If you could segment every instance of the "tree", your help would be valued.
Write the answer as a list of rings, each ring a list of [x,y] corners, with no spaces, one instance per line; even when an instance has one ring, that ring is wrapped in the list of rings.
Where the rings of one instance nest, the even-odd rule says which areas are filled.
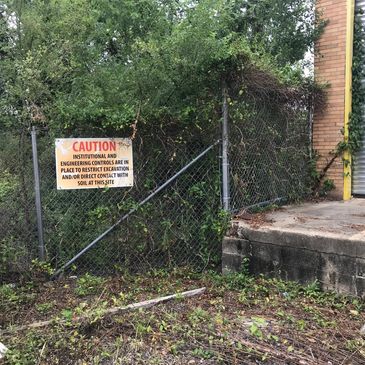
[[[89,1],[85,0],[31,1],[7,1],[2,18],[8,26],[8,34],[12,34],[6,47],[2,41],[2,54],[7,46],[8,54],[0,60],[0,69],[5,76],[6,96],[2,102],[2,123],[26,126],[33,123],[44,123],[56,130],[65,130],[74,134],[83,129],[106,132],[127,127],[135,121],[137,113],[147,123],[156,120],[204,121],[216,118],[215,114],[219,108],[221,81],[224,74],[247,64],[254,64],[286,82],[298,78],[301,72],[295,65],[311,47],[321,28],[322,23],[316,24],[313,1],[301,0],[254,0],[238,1],[218,0],[184,1],[131,0],[123,1]],[[15,26],[17,31],[12,32],[10,28]]]

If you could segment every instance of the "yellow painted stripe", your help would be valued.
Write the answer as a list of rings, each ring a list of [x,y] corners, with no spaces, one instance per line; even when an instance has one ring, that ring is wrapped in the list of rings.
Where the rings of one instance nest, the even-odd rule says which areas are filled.
[[[345,142],[348,142],[349,134],[348,123],[349,125],[349,118],[352,108],[352,71],[353,49],[354,27],[354,16],[355,0],[347,0],[347,16],[346,47],[346,60],[345,83],[345,105],[344,128],[344,138]],[[343,198],[345,200],[351,199],[351,155],[349,151],[345,151],[343,158],[344,162],[344,175]]]

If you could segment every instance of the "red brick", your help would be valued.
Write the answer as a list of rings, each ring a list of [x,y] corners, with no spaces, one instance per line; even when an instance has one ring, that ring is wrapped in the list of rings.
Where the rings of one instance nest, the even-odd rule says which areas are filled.
[[[322,36],[316,45],[316,53],[314,62],[315,68],[315,79],[319,82],[327,82],[330,86],[327,92],[327,99],[328,105],[324,111],[315,111],[314,115],[313,134],[313,142],[314,148],[321,156],[318,161],[318,169],[323,168],[333,156],[331,153],[335,150],[337,145],[343,138],[341,133],[344,123],[345,74],[346,34],[346,0],[317,0],[317,9],[323,13],[323,18],[329,21]],[[336,196],[342,196],[343,186],[343,164],[340,158],[332,165],[326,176],[334,181],[336,186]]]

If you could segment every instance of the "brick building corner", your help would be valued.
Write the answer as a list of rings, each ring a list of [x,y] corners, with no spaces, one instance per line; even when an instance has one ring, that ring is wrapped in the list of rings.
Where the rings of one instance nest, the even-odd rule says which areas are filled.
[[[327,106],[325,110],[314,110],[313,133],[313,147],[319,157],[317,165],[318,170],[321,171],[331,159],[338,143],[343,140],[342,130],[344,126],[345,96],[345,69],[346,47],[346,0],[317,0],[317,9],[328,22],[323,34],[317,43],[315,49],[315,57],[314,64],[316,81],[328,84],[327,95]],[[341,157],[338,157],[328,171],[325,178],[333,180],[336,187],[331,193],[332,197],[342,199],[343,191],[343,163]]]

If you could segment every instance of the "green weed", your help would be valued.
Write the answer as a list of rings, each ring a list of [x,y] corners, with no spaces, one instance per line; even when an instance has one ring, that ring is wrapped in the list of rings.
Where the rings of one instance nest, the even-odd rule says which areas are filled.
[[[85,296],[97,293],[105,282],[105,279],[100,277],[95,276],[88,273],[78,279],[76,284],[75,293],[80,296]]]
[[[54,302],[48,302],[44,303],[36,304],[36,308],[38,312],[44,314],[49,312],[54,306]]]

